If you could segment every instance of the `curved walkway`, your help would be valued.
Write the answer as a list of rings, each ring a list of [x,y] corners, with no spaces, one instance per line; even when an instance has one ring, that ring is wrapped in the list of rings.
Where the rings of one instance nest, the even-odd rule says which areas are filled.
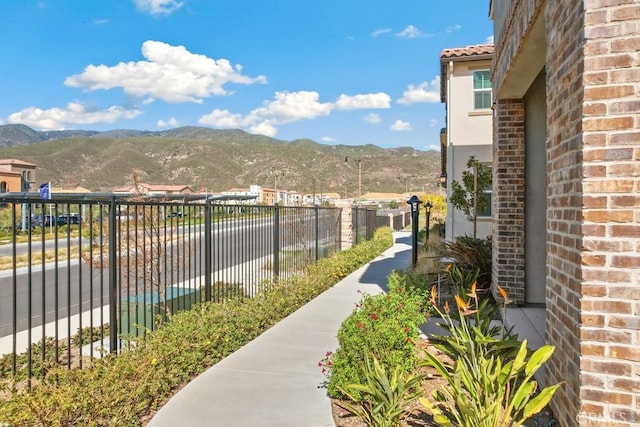
[[[381,255],[344,279],[240,349],[204,372],[171,398],[149,423],[149,427],[202,426],[246,427],[311,427],[334,426],[330,401],[323,386],[325,379],[318,364],[327,351],[335,351],[338,344],[336,336],[339,327],[361,299],[358,291],[370,294],[379,293],[386,289],[388,275],[395,269],[408,269],[411,255],[410,232],[394,232],[395,244]]]

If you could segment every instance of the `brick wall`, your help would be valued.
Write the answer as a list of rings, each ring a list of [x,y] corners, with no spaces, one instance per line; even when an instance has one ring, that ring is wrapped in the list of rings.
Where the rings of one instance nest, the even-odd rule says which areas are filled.
[[[582,224],[583,186],[583,150],[582,115],[584,92],[582,84],[583,56],[583,5],[573,0],[557,0],[546,3],[545,20],[547,39],[546,66],[547,85],[547,128],[548,136],[547,159],[547,171],[549,183],[547,191],[547,282],[546,297],[547,317],[546,332],[549,342],[557,348],[545,371],[548,383],[565,382],[551,404],[562,426],[578,425],[578,412],[581,408],[581,384],[591,380],[581,372],[580,343],[581,336],[582,270],[584,263],[599,263],[597,258],[583,258],[582,249],[583,245],[582,236],[585,231]]]
[[[502,36],[496,42],[493,77],[496,94],[507,79],[517,79],[510,70],[537,14],[543,12],[546,27],[547,149],[548,200],[547,205],[547,269],[546,296],[547,316],[546,339],[557,348],[546,369],[547,383],[564,382],[551,405],[562,426],[640,426],[640,164],[640,54],[640,0],[556,0],[552,1],[516,0],[508,4],[509,12]],[[494,282],[503,285],[518,302],[523,302],[524,231],[524,109],[521,100],[497,100],[494,128],[494,206],[495,218],[494,241]]]
[[[493,73],[492,80],[494,88],[500,88],[507,77],[507,74],[512,63],[516,57],[520,49],[520,43],[530,30],[530,24],[540,12],[543,8],[545,0],[513,0],[509,2],[509,9],[506,13],[507,18],[500,37],[494,41]]]
[[[494,284],[500,284],[509,294],[509,298],[519,305],[525,302],[524,275],[524,267],[525,173],[525,140],[524,105],[522,100],[498,100],[495,105],[493,157],[494,161],[493,176],[493,185],[494,189],[492,203],[493,216],[492,261],[492,279]]]
[[[584,20],[583,129],[582,173],[583,177],[581,279],[579,291],[582,295],[580,342],[582,387],[580,391],[581,404],[580,425],[640,425],[640,130],[640,54],[640,2],[636,0],[591,0],[586,2]]]

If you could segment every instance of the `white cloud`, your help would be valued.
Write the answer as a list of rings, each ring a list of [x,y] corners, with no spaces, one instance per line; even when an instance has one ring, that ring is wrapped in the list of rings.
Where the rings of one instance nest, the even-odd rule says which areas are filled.
[[[493,35],[486,37],[486,43],[489,44],[494,44],[494,37]]]
[[[398,33],[396,33],[396,36],[410,39],[417,38],[423,36],[422,32],[416,27],[413,25],[408,25],[404,30]]]
[[[224,86],[229,83],[242,84],[266,83],[266,78],[262,76],[251,78],[242,74],[242,68],[239,64],[234,66],[226,59],[212,59],[203,55],[193,54],[182,46],[174,46],[161,42],[148,40],[142,44],[142,54],[148,60],[135,62],[121,62],[111,67],[104,65],[90,65],[80,74],[70,76],[65,79],[65,85],[73,87],[84,88],[89,91],[104,89],[122,88],[126,94],[138,97],[150,96],[171,103],[193,102],[201,103],[203,99],[216,95],[227,95],[228,93]]]
[[[334,110],[385,108],[389,108],[390,98],[387,94],[382,93],[372,94],[362,94],[351,96],[341,95],[335,103],[320,103],[318,91],[299,91],[297,92],[276,92],[273,100],[264,102],[262,107],[256,108],[244,116],[225,110],[216,109],[200,118],[197,122],[204,125],[209,125],[220,128],[235,128],[244,129],[254,133],[259,133],[274,137],[277,133],[277,126],[305,119],[309,120],[328,115]]]
[[[432,127],[432,128],[437,126],[439,122],[439,120],[437,119],[430,119],[429,122],[429,126]]]
[[[379,114],[373,113],[371,113],[366,116],[365,116],[364,120],[369,123],[376,124],[381,122],[381,118]]]
[[[329,115],[333,107],[331,103],[319,103],[319,93],[311,91],[300,91],[298,92],[276,92],[274,101],[264,102],[263,107],[255,109],[245,116],[231,113],[227,110],[213,110],[210,114],[200,117],[199,123],[222,128],[236,128],[247,129],[254,133],[259,133],[270,136],[274,136],[278,133],[276,126],[304,119],[312,119],[322,116]]]
[[[384,34],[390,33],[393,30],[390,28],[383,28],[381,29],[377,29],[373,31],[372,30],[371,36],[373,37],[377,37]]]
[[[390,130],[395,131],[410,131],[411,129],[411,123],[400,120],[397,120],[391,125]]]
[[[381,92],[380,93],[370,94],[361,94],[353,96],[343,95],[345,94],[340,95],[335,104],[336,109],[346,110],[347,109],[364,109],[373,108],[377,109],[390,108],[390,96],[385,93]]]
[[[174,118],[170,118],[168,121],[158,120],[156,124],[158,128],[159,127],[175,127],[178,125],[178,121]]]
[[[409,84],[407,90],[405,90],[402,97],[397,102],[401,104],[409,105],[415,103],[436,102],[440,102],[440,77],[436,76],[431,82],[423,82],[416,86],[412,84]]]
[[[134,3],[138,10],[147,13],[154,15],[168,15],[172,13],[181,8],[185,3],[181,1],[171,0],[134,0]]]
[[[461,27],[460,25],[456,24],[448,27],[446,27],[445,32],[448,34],[450,34],[458,31]]]
[[[11,114],[8,118],[7,123],[19,123],[24,124],[33,128],[45,130],[53,130],[64,129],[68,125],[103,123],[113,123],[121,119],[133,119],[142,113],[137,109],[128,109],[118,106],[113,106],[103,110],[89,111],[81,103],[70,103],[64,108],[53,108],[45,110],[35,107],[29,107],[18,112]]]
[[[325,136],[321,138],[321,141],[330,143],[338,141],[336,139],[336,138],[328,136]]]
[[[226,110],[214,109],[210,114],[202,116],[198,122],[202,124],[212,125],[221,128],[231,129],[238,128],[246,128],[244,120],[240,114],[234,114]]]
[[[98,19],[94,20],[94,24],[97,25],[105,25],[109,23],[110,21],[108,19],[104,19]]]

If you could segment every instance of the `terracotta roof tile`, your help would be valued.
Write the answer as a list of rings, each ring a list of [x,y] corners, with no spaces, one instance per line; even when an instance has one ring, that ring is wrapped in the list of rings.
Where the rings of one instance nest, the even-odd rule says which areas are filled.
[[[468,46],[457,48],[450,48],[442,50],[440,57],[442,59],[447,59],[467,57],[485,55],[492,55],[494,52],[494,44],[483,44],[481,45],[476,45]]]

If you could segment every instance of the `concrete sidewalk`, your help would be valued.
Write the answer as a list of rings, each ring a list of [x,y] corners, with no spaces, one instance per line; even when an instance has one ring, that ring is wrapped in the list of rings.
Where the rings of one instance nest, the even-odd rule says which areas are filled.
[[[267,426],[280,427],[309,427],[334,426],[330,401],[323,386],[325,379],[318,364],[327,351],[335,351],[338,344],[336,336],[339,327],[361,299],[360,291],[371,295],[386,290],[387,276],[395,269],[408,269],[411,255],[410,232],[394,232],[395,244],[380,256],[350,275],[322,294],[228,357],[206,371],[173,396],[149,423],[149,427],[202,426],[243,427]]]

